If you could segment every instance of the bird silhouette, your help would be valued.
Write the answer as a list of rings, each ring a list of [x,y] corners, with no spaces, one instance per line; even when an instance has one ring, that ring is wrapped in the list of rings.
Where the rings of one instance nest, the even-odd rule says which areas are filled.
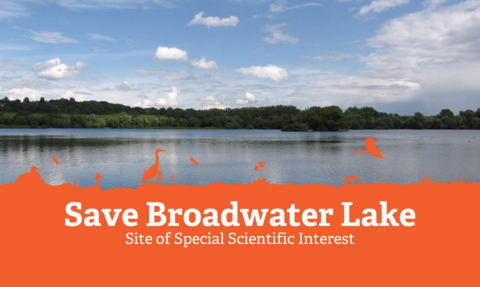
[[[190,165],[195,164],[196,167],[199,163],[192,157],[191,156],[190,161],[193,162],[189,165],[192,166]]]
[[[98,173],[97,172],[95,178],[96,182],[96,186],[90,186],[86,188],[85,189],[85,190],[92,191],[99,191],[101,190],[101,186],[99,180],[101,178],[105,178],[103,177]]]
[[[382,156],[380,153],[384,151],[381,150],[376,148],[375,142],[375,138],[373,136],[369,136],[365,141],[365,145],[367,149],[368,150],[358,150],[355,152],[364,153],[368,153],[378,158],[380,158],[387,159],[387,158]]]
[[[145,185],[146,184],[149,179],[151,184],[155,183],[154,182],[154,178],[159,174],[159,155],[157,155],[161,152],[165,152],[165,150],[159,149],[157,149],[155,154],[156,156],[156,160],[154,164],[147,170],[148,169],[145,169],[142,181]],[[157,185],[158,183],[158,178],[157,180]]]
[[[52,158],[53,162],[51,163],[56,163],[56,165],[59,165],[60,163],[53,154]]]
[[[30,172],[20,175],[16,181],[16,184],[25,184],[34,185],[38,184],[43,185],[45,184],[43,179],[41,179],[41,175],[37,172],[41,171],[35,166],[33,164],[31,168],[30,167]]]

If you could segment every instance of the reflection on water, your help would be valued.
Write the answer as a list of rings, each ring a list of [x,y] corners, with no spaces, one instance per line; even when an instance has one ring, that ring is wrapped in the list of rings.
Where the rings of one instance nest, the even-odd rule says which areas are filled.
[[[302,132],[286,133],[270,130],[106,130],[70,129],[21,130],[1,129],[0,134],[0,184],[13,183],[17,176],[29,170],[32,164],[38,167],[47,184],[73,183],[75,178],[81,187],[95,185],[95,173],[99,172],[104,177],[101,181],[103,189],[122,186],[134,188],[141,184],[144,169],[155,163],[155,150],[159,148],[167,151],[160,154],[160,165],[164,174],[164,179],[169,179],[174,172],[174,184],[203,185],[221,181],[225,183],[250,183],[259,176],[254,167],[260,160],[265,162],[264,175],[270,182],[284,184],[292,180],[296,184],[328,184],[338,186],[343,184],[341,179],[354,174],[365,183],[372,182],[398,183],[402,184],[419,182],[425,174],[443,181],[453,181],[458,177],[480,182],[479,166],[480,154],[476,151],[480,145],[480,131],[470,130],[424,130],[354,131],[339,133],[324,133]],[[367,154],[357,154],[354,150],[365,149],[364,142],[368,135],[375,136],[377,145],[388,159],[379,159]],[[58,166],[50,159],[54,155],[62,163]],[[191,165],[190,156],[199,162],[199,166]],[[170,180],[164,180],[162,184],[170,184]]]

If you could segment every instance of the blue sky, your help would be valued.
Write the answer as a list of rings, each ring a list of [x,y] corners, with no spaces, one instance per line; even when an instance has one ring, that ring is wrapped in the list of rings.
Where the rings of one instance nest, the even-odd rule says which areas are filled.
[[[341,108],[371,106],[383,111],[409,115],[419,111],[429,115],[436,114],[444,107],[455,111],[480,108],[480,1],[428,0],[424,1],[396,0],[248,1],[142,0],[0,0],[0,97],[40,99],[73,98],[77,100],[101,100],[133,106],[194,108],[198,109],[276,105],[294,105],[300,108],[315,106],[337,105]]]

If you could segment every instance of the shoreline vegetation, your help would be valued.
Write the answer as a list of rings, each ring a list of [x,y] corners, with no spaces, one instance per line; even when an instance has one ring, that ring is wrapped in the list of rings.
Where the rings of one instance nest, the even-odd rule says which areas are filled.
[[[480,129],[480,107],[475,112],[471,110],[461,111],[456,116],[450,109],[443,109],[437,115],[425,116],[419,112],[412,116],[401,116],[396,114],[380,112],[371,107],[350,107],[343,111],[339,106],[317,107],[311,107],[301,110],[293,106],[284,106],[252,107],[202,110],[173,108],[149,108],[133,107],[105,102],[89,101],[77,102],[74,98],[66,99],[59,99],[46,101],[43,97],[38,101],[30,101],[28,97],[21,100],[10,100],[6,97],[0,100],[0,128],[98,128],[155,129],[278,129],[285,131],[340,131],[366,129]]]

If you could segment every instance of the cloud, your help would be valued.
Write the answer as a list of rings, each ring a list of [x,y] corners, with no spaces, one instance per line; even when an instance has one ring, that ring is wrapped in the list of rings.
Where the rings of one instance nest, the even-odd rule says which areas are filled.
[[[319,3],[308,3],[296,5],[294,6],[286,7],[287,1],[278,1],[275,3],[270,4],[269,8],[269,12],[278,13],[283,12],[288,10],[299,9],[312,6],[323,6]]]
[[[204,13],[205,12],[201,12],[197,14],[196,14],[192,20],[187,24],[188,26],[195,25],[204,25],[210,28],[211,27],[220,27],[233,26],[235,27],[239,21],[238,17],[232,16],[228,18],[210,17],[203,17]]]
[[[366,15],[371,12],[380,13],[387,10],[401,5],[407,4],[411,1],[409,0],[374,0],[368,5],[362,6],[357,14],[358,15],[362,16]]]
[[[28,45],[20,44],[0,44],[0,51],[18,51],[33,50],[34,48]]]
[[[49,60],[44,63],[38,63],[34,64],[32,70],[36,72],[36,76],[40,78],[44,78],[50,80],[55,80],[65,78],[74,78],[78,76],[82,71],[88,67],[87,63],[81,62],[77,62],[75,66],[69,67],[61,62],[60,58],[56,58]]]
[[[367,43],[377,51],[362,59],[370,68],[391,70],[406,69],[423,69],[429,66],[445,65],[462,62],[480,61],[480,14],[480,1],[466,1],[466,2],[436,11],[426,10],[390,20],[384,24],[375,37],[368,39]]]
[[[146,108],[154,106],[154,102],[151,101],[151,100],[147,98],[148,99],[143,99],[142,101],[135,104],[134,105],[135,107],[139,107]]]
[[[160,106],[177,106],[178,104],[177,99],[179,92],[179,91],[176,86],[172,86],[172,92],[168,93],[167,97],[165,98],[161,98],[157,99],[156,104]]]
[[[42,92],[35,89],[29,88],[15,88],[8,90],[6,93],[7,97],[11,100],[15,100],[17,99],[22,100],[26,97],[27,97],[32,101],[38,100],[43,96]]]
[[[108,36],[97,34],[88,34],[88,35],[91,39],[102,40],[111,41],[115,41],[117,40]]]
[[[76,91],[73,93],[77,94],[82,95],[92,95],[92,93],[84,91]]]
[[[423,2],[424,7],[431,9],[434,9],[446,2],[448,0],[427,0]]]
[[[160,47],[162,46],[158,47],[154,57],[155,60],[166,61],[187,61],[188,59],[188,53],[185,51],[176,48]]]
[[[345,58],[354,58],[355,56],[351,54],[340,52],[332,52],[326,55],[321,55],[313,57],[314,60],[319,61],[340,61],[344,59]]]
[[[28,15],[23,7],[18,3],[14,1],[6,0],[2,0],[4,1],[1,1],[0,19],[18,17],[24,16]]]
[[[198,61],[191,61],[190,63],[193,68],[206,69],[204,70],[218,69],[218,67],[215,61],[209,60],[211,61],[206,61],[205,57],[202,57],[202,59]]]
[[[149,97],[145,95],[141,94],[136,97],[138,98],[145,99],[149,99]]]
[[[253,76],[264,79],[269,79],[278,82],[286,80],[288,80],[288,74],[286,70],[282,68],[278,67],[274,65],[269,65],[267,66],[252,66],[248,68],[244,68],[236,69],[235,71],[240,73],[246,76]]]
[[[220,94],[220,95],[213,96],[215,95],[210,95],[206,97],[202,97],[198,98],[199,102],[200,109],[214,109],[212,108],[221,109],[225,109],[229,107],[228,103],[231,102],[229,98],[227,96],[223,95]]]
[[[236,100],[237,105],[238,104],[242,104],[253,103],[257,101],[257,98],[251,93],[250,92],[246,92],[245,97],[245,99],[240,99]]]
[[[66,91],[62,96],[62,98],[68,99],[73,98],[77,101],[79,102],[87,100],[86,99],[86,94],[82,93],[75,92],[68,90],[70,91]]]
[[[159,6],[167,8],[171,8],[176,7],[173,0],[1,0],[0,16],[0,19],[25,16],[29,15],[28,11],[23,4],[25,3],[46,4],[55,3],[60,6],[74,10],[82,10],[89,9],[87,10],[100,9],[147,9]]]
[[[186,71],[174,72],[168,72],[162,77],[162,81],[166,83],[182,81],[205,81],[211,78],[211,74],[196,74],[191,71],[185,70]]]
[[[78,43],[78,41],[70,38],[64,37],[62,33],[58,32],[41,32],[29,31],[34,35],[30,37],[36,41],[46,43]]]
[[[8,59],[0,59],[0,68],[3,68],[4,70],[11,71],[15,71],[27,69],[29,67],[26,65],[16,64],[10,63],[12,62]]]
[[[283,34],[280,28],[285,26],[288,24],[286,23],[281,23],[283,24],[273,25],[268,25],[266,26],[266,30],[272,33],[272,37],[268,37],[264,38],[264,42],[265,41],[272,44],[277,43],[280,41],[285,41],[293,43],[296,43],[298,40],[296,38],[289,35]]]
[[[129,81],[123,81],[120,85],[116,85],[115,88],[117,90],[123,91],[140,90],[141,88],[141,86],[137,84],[130,83]]]
[[[480,7],[480,1],[466,1],[461,3],[432,10],[430,8],[387,21],[382,26],[375,36],[367,40],[368,45],[376,50],[369,55],[360,59],[370,69],[366,74],[380,78],[390,78],[405,79],[419,84],[417,99],[429,103],[429,109],[444,107],[457,108],[475,108],[480,106],[480,101],[474,95],[480,91],[480,83],[477,78],[480,67]]]

